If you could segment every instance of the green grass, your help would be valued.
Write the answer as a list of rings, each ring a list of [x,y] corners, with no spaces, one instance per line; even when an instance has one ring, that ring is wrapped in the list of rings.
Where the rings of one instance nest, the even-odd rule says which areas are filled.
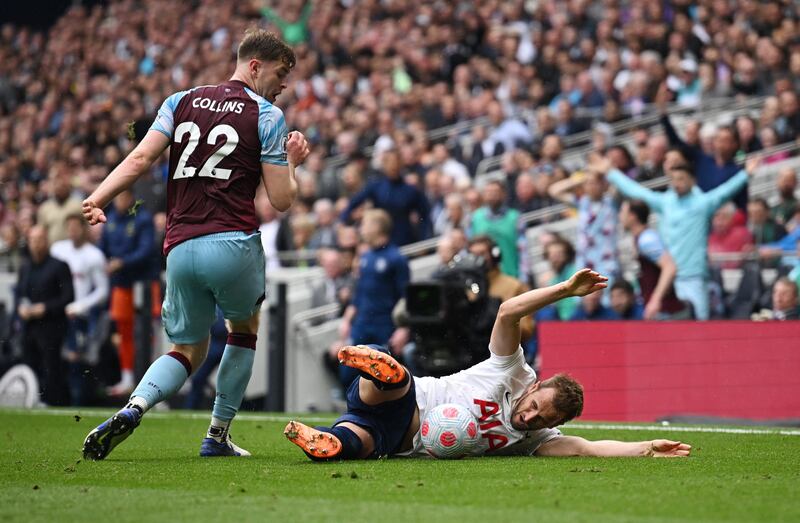
[[[69,409],[49,415],[0,410],[0,521],[152,521],[280,522],[285,521],[419,521],[442,522],[499,521],[800,521],[800,436],[771,434],[761,435],[570,429],[564,432],[588,437],[639,440],[664,436],[693,443],[694,455],[689,459],[486,458],[451,461],[397,459],[358,462],[312,463],[282,437],[283,422],[249,418],[235,422],[235,441],[256,454],[248,459],[201,459],[196,455],[207,424],[203,416],[150,414],[135,434],[102,462],[81,461],[80,446],[86,433],[105,418],[106,412],[84,411],[79,422]]]

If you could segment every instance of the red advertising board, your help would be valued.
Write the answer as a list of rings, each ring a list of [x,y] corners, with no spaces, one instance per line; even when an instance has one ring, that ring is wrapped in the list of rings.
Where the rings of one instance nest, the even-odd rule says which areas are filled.
[[[800,418],[800,321],[783,322],[712,321],[706,322],[552,322],[539,324],[542,361],[541,377],[546,378],[558,372],[567,372],[579,380],[585,387],[585,405],[582,420],[652,421],[662,417],[676,415],[695,415],[763,420],[769,419]]]

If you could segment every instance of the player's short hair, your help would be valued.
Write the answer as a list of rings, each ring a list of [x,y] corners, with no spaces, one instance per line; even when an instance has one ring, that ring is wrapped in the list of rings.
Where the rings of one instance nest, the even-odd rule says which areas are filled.
[[[392,226],[392,220],[389,214],[384,209],[370,209],[364,212],[364,219],[374,220],[379,227],[381,234],[388,236],[391,234]]]
[[[540,388],[552,388],[556,390],[553,403],[554,407],[562,418],[561,423],[565,423],[581,415],[583,410],[584,394],[582,385],[569,375],[565,374],[557,374],[545,380],[540,382]]]
[[[264,61],[278,61],[282,62],[290,69],[294,67],[296,63],[296,58],[293,50],[276,35],[274,33],[261,29],[253,28],[246,31],[245,35],[238,48],[237,53],[237,60],[241,62],[255,58]]]
[[[695,179],[695,173],[689,165],[685,164],[679,164],[674,166],[670,169],[670,173],[678,172],[682,172],[687,174],[693,179]]]
[[[649,207],[643,201],[639,200],[629,200],[628,203],[629,212],[631,212],[641,224],[646,225],[649,219],[650,211]]]

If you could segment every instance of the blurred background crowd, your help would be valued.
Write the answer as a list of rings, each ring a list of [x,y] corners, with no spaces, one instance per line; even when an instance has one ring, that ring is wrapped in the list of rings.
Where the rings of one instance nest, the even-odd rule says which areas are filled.
[[[320,266],[326,275],[314,288],[312,306],[339,303],[339,342],[384,343],[411,362],[415,347],[414,306],[402,287],[409,281],[408,258],[437,252],[442,278],[456,265],[472,271],[479,264],[491,298],[498,301],[568,277],[575,268],[591,267],[613,278],[608,293],[560,303],[522,326],[524,345],[531,362],[536,358],[536,325],[543,321],[718,318],[798,319],[800,213],[795,158],[800,130],[800,8],[790,0],[559,1],[257,0],[240,2],[125,0],[71,5],[49,28],[37,29],[10,23],[0,26],[0,271],[14,275],[6,293],[14,295],[2,318],[3,363],[25,360],[54,393],[42,400],[52,404],[97,402],[104,394],[126,395],[136,382],[137,348],[149,347],[159,326],[167,157],[133,189],[115,200],[108,225],[88,228],[80,218],[80,202],[135,145],[148,128],[162,100],[180,89],[227,80],[233,69],[236,46],[247,27],[257,25],[275,30],[293,47],[299,60],[279,101],[290,128],[305,132],[313,151],[298,173],[299,196],[289,213],[277,213],[262,195],[256,201],[269,268]],[[741,170],[757,155],[756,171],[775,170],[755,195]],[[741,278],[733,293],[726,291],[721,271],[737,268]],[[674,197],[691,197],[694,207],[681,213]]]

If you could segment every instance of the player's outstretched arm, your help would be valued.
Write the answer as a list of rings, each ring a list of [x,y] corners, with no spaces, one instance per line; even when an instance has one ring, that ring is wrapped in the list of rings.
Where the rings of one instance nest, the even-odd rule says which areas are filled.
[[[607,278],[587,268],[578,271],[568,280],[555,285],[526,292],[503,302],[500,307],[497,316],[491,335],[490,348],[493,353],[499,356],[505,356],[513,354],[517,351],[520,341],[520,321],[525,317],[531,315],[542,308],[564,298],[576,296],[583,296],[601,290],[607,286]]]
[[[661,439],[637,442],[626,442],[611,440],[590,441],[580,437],[570,436],[561,436],[542,444],[536,452],[536,456],[557,457],[582,456],[599,457],[686,457],[690,455],[691,445],[677,441]]]
[[[166,135],[159,131],[150,130],[132,152],[110,173],[90,196],[82,202],[83,215],[91,225],[107,221],[103,209],[115,196],[125,189],[129,188],[142,174],[146,173],[169,144],[170,140]]]

